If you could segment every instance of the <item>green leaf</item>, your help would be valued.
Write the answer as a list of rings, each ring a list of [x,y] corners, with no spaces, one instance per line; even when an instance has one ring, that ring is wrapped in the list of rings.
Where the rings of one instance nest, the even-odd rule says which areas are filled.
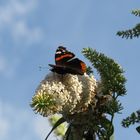
[[[137,37],[137,39],[140,35],[140,23],[138,24],[134,27],[131,29],[130,29],[123,31],[119,31],[118,30],[117,35],[123,38],[129,39],[127,38],[134,39],[132,38]]]
[[[99,73],[101,77],[101,81],[103,86],[102,92],[105,94],[109,94],[110,92],[115,93],[117,93],[119,95],[125,95],[126,92],[125,85],[126,80],[124,76],[123,77],[123,72],[124,72],[120,65],[117,63],[112,59],[106,56],[102,53],[96,52],[98,51],[91,49],[93,48],[84,48],[82,52],[87,59],[91,62],[94,68],[96,68]]]
[[[53,127],[45,139],[46,140],[47,140],[49,136],[56,127],[58,127],[58,126],[66,121],[62,116],[54,125]]]
[[[93,71],[91,67],[89,65],[86,70],[86,72],[88,75],[93,74]]]
[[[136,123],[140,123],[140,110],[136,110],[138,111],[132,113],[131,115],[126,118],[122,120],[122,126],[125,127],[125,128],[131,126],[129,125],[134,125]]]
[[[101,126],[105,129],[107,136],[105,136],[109,138],[113,135],[114,131],[114,127],[111,121],[104,117],[102,117],[101,122]]]
[[[71,140],[69,138],[71,131],[71,126],[70,124],[67,130],[63,139],[64,140]]]
[[[110,140],[114,140],[114,134],[112,134],[112,137],[111,135]]]
[[[140,127],[139,125],[136,129],[139,134],[140,134]]]
[[[136,9],[138,10],[132,10],[132,14],[136,16],[140,16],[140,9]]]

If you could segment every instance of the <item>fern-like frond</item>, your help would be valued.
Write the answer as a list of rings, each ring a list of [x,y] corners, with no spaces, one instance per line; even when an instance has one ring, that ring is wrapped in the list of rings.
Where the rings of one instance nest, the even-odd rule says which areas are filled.
[[[94,68],[96,68],[99,73],[101,77],[102,83],[104,86],[104,91],[103,89],[104,94],[111,92],[116,93],[119,95],[125,95],[126,92],[125,85],[126,80],[124,76],[123,77],[123,72],[124,72],[120,65],[117,63],[112,59],[106,56],[102,53],[96,52],[98,51],[91,49],[93,48],[84,48],[82,52],[87,59],[91,62]]]
[[[121,38],[126,38],[126,39],[130,38],[131,39],[135,37],[139,37],[140,35],[140,23],[138,24],[133,28],[128,30],[123,31],[119,31],[118,30],[117,35],[123,37]]]
[[[130,127],[128,126],[132,125],[136,123],[140,123],[140,110],[136,110],[138,111],[134,112],[129,116],[125,119],[123,119],[122,124],[123,127]]]
[[[136,16],[139,16],[140,18],[140,9],[136,9],[138,10],[132,10],[132,14]]]

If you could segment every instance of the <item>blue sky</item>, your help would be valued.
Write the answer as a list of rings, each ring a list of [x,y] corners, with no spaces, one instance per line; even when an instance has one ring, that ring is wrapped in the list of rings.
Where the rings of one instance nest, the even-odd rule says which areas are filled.
[[[135,130],[135,126],[128,129],[121,128],[120,121],[132,112],[139,109],[139,102],[140,98],[139,89],[140,54],[139,39],[128,40],[119,38],[116,34],[116,31],[130,28],[139,22],[139,18],[131,15],[131,10],[139,8],[140,2],[139,0],[118,0],[114,1],[110,0],[103,1],[99,0],[69,0],[41,0],[43,1],[35,0],[0,0],[0,140],[7,140],[11,139],[18,140],[44,140],[47,133],[50,128],[47,119],[35,114],[30,107],[29,104],[36,88],[40,82],[49,71],[48,63],[54,63],[54,54],[58,45],[63,45],[76,54],[76,56],[88,63],[84,58],[81,53],[82,48],[87,47],[91,47],[101,52],[114,59],[124,68],[127,81],[126,87],[127,89],[127,95],[119,99],[123,102],[124,109],[121,115],[117,115],[114,122],[115,128],[115,140],[121,140],[125,139],[129,140],[133,139],[138,140],[140,136],[138,134]],[[39,66],[45,66],[46,68],[39,71]],[[49,140],[55,139],[52,135]]]

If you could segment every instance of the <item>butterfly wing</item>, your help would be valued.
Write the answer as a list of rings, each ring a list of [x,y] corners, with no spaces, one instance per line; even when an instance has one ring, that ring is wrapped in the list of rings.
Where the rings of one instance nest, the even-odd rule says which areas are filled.
[[[86,67],[85,63],[77,58],[74,58],[75,55],[71,52],[68,51],[68,49],[67,51],[65,47],[61,46],[59,46],[56,51],[55,56],[55,61],[56,65],[49,64],[50,67],[52,67],[51,71],[54,72],[58,73],[59,74],[64,74],[68,73],[75,74],[83,75],[86,71]]]
[[[60,65],[54,65],[50,64],[48,65],[52,67],[51,71],[54,72],[55,72],[59,74],[68,74],[66,73],[74,74],[83,75],[86,71],[86,67],[85,63],[78,59],[80,61],[78,61],[75,59],[74,61],[69,63],[68,65],[68,62],[65,66],[63,65],[64,66]],[[76,64],[74,63],[77,62]]]
[[[68,51],[65,47],[61,46],[59,46],[56,51],[55,56],[55,61],[56,65],[65,65],[66,62],[71,59],[75,56],[72,52]]]
[[[77,58],[76,58],[74,59],[73,59],[69,61],[66,63],[66,68],[67,66],[70,70],[71,68],[71,70],[73,73],[83,75],[86,71],[86,64],[82,61]]]
[[[64,74],[68,73],[66,69],[66,66],[59,65],[55,65],[49,64],[50,67],[52,67],[52,69],[49,69],[53,72],[55,72],[59,74]]]

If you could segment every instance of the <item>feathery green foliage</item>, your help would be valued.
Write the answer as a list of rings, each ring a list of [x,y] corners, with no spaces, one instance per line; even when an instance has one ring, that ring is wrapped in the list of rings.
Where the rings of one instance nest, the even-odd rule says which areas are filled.
[[[129,116],[125,119],[123,119],[122,124],[122,126],[126,128],[130,126],[130,125],[134,125],[135,123],[140,124],[140,110],[139,110],[135,112],[134,112]],[[138,132],[139,134],[140,132],[140,127],[139,125],[136,129]]]
[[[134,28],[127,30],[123,31],[119,31],[118,30],[117,35],[123,37],[121,38],[126,38],[126,39],[130,38],[131,39],[135,37],[139,37],[140,35],[140,24],[137,24]]]
[[[92,125],[95,126],[91,128],[90,132],[93,131],[97,137],[101,140],[110,140],[112,135],[114,132],[113,121],[115,113],[120,113],[120,112],[123,108],[121,104],[117,99],[120,95],[121,96],[125,95],[126,92],[125,85],[126,80],[124,76],[123,75],[123,70],[120,66],[119,64],[118,64],[112,59],[106,56],[102,53],[96,52],[98,51],[91,49],[93,48],[84,48],[82,52],[86,58],[90,61],[93,67],[97,70],[99,74],[101,79],[102,91],[101,91],[103,95],[109,95],[110,93],[113,94],[113,98],[109,103],[105,105],[101,105],[100,102],[100,98],[99,101],[99,107],[97,104],[97,115],[96,113],[93,115],[98,117],[94,120],[94,123],[96,119],[96,124]],[[98,114],[107,114],[111,116],[110,119],[102,117]]]
[[[139,37],[140,35],[140,23],[138,24],[133,28],[129,30],[123,31],[119,31],[118,30],[117,35],[122,37],[123,38],[128,38],[133,39],[135,37]],[[128,117],[125,119],[123,119],[122,124],[123,128],[124,126],[125,128],[131,126],[129,125],[134,125],[136,123],[140,123],[140,110],[139,110],[135,112],[134,112]],[[136,9],[138,10],[132,10],[132,14],[136,16],[140,17],[140,9]],[[139,125],[136,129],[139,134],[140,132],[140,127]]]
[[[128,127],[133,124],[138,123],[140,123],[140,110],[139,110],[135,112],[134,112],[129,116],[125,119],[123,119],[122,124],[123,127]]]
[[[126,80],[124,76],[123,77],[123,72],[124,72],[120,65],[118,64],[112,59],[108,57],[101,53],[98,53],[97,51],[90,48],[84,48],[83,51],[84,56],[91,62],[94,68],[96,68],[99,73],[101,77],[102,84],[104,85],[103,88],[103,92],[104,94],[108,94],[110,92],[116,93],[118,97],[118,95],[125,95],[126,92],[125,85]]]
[[[140,16],[140,9],[136,10],[132,10],[132,14],[134,14],[136,16]]]
[[[137,39],[140,35],[140,24],[139,22],[136,26],[131,29],[126,30],[122,31],[118,31],[117,34],[119,36],[123,38],[127,38],[126,39],[130,38],[131,39],[137,37]],[[133,15],[138,16],[140,17],[140,10],[133,10],[132,13]]]

